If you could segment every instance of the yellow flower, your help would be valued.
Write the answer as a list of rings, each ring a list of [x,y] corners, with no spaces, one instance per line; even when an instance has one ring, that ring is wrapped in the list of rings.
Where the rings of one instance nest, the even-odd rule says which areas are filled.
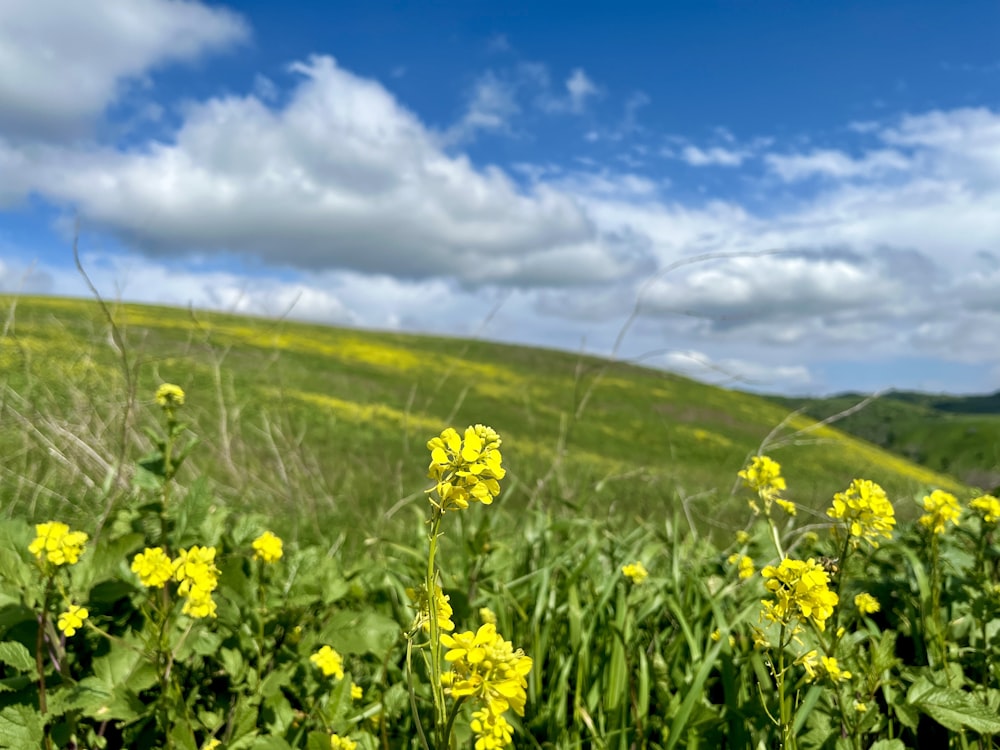
[[[841,520],[845,523],[853,546],[857,546],[859,540],[863,539],[876,548],[880,545],[875,537],[891,538],[891,533],[895,524],[894,509],[885,492],[878,484],[864,479],[855,479],[846,491],[835,494],[832,505],[826,512],[829,517]]]
[[[919,522],[935,534],[943,533],[948,522],[958,525],[961,511],[956,496],[938,489],[923,498],[923,506],[926,513],[920,517]]]
[[[180,550],[178,556],[172,563],[175,579],[179,581],[178,594],[187,597],[182,613],[197,618],[216,617],[216,605],[211,596],[217,585],[219,571],[215,564],[216,548],[193,546],[187,550]]]
[[[495,718],[510,708],[523,717],[526,698],[526,678],[534,662],[519,649],[515,651],[511,643],[498,634],[494,625],[488,623],[481,626],[476,633],[469,632],[453,635],[442,634],[440,641],[447,650],[444,659],[452,664],[452,672],[443,676],[449,693],[453,698],[472,697],[479,700],[487,711]]]
[[[878,612],[880,609],[880,603],[876,598],[867,593],[861,593],[855,596],[854,601],[855,605],[861,614],[868,614]]]
[[[846,670],[841,670],[835,657],[822,656],[821,662],[825,672],[832,682],[846,681],[851,679],[852,673]]]
[[[832,657],[822,656],[815,650],[811,650],[799,658],[796,663],[801,665],[806,670],[806,682],[813,682],[821,672],[833,682],[850,680],[851,672],[840,669],[836,658]]]
[[[29,544],[29,551],[42,563],[50,563],[55,566],[70,565],[77,563],[88,538],[87,533],[76,531],[70,531],[68,525],[60,522],[53,521],[36,525],[36,538]]]
[[[736,532],[736,540],[737,544],[741,546],[746,544],[750,541],[751,537],[749,533],[745,530],[740,530]]]
[[[325,677],[334,676],[338,679],[344,679],[343,661],[342,656],[328,645],[324,645],[318,651],[311,655],[310,659],[322,672]]]
[[[283,545],[282,540],[270,531],[265,531],[263,534],[253,541],[252,546],[255,551],[254,558],[263,560],[266,563],[274,563],[282,557],[283,551]]]
[[[166,383],[159,386],[155,395],[155,399],[158,404],[166,410],[182,406],[185,400],[185,392],[178,386],[170,383]]]
[[[1000,518],[1000,500],[991,495],[983,495],[970,501],[969,507],[978,512],[983,516],[983,520],[987,523],[996,523]]]
[[[437,492],[438,500],[431,499],[432,504],[444,511],[467,508],[470,502],[480,502],[485,505],[491,504],[500,491],[499,481],[505,476],[500,450],[501,438],[492,428],[479,424],[466,428],[463,438],[451,427],[426,443],[431,455],[427,476],[436,482],[435,487],[427,492]]]
[[[495,750],[509,746],[512,742],[512,728],[502,714],[494,714],[487,707],[473,712],[470,727],[477,736],[474,746],[475,750]]]
[[[645,581],[649,574],[641,561],[636,562],[624,565],[621,572],[636,585],[641,584]]]
[[[350,690],[352,700],[360,700],[363,696],[363,689],[357,685],[352,682]]]
[[[762,617],[776,623],[788,626],[794,620],[810,620],[822,631],[839,600],[837,594],[829,590],[829,576],[822,566],[811,559],[804,561],[785,558],[778,567],[766,566],[761,573],[765,580],[765,586],[773,596],[774,600],[762,600]]]
[[[206,742],[203,746],[202,750],[217,750],[221,745],[221,741],[216,738],[212,738]]]
[[[69,606],[68,610],[59,615],[57,623],[58,628],[67,636],[72,636],[76,633],[77,629],[82,627],[84,620],[88,619],[89,613],[87,609],[74,604]]]
[[[440,585],[435,584],[435,603],[437,626],[440,631],[447,632],[454,630],[454,624],[451,619],[453,612],[450,602],[450,596],[444,594]],[[421,627],[426,633],[430,630],[428,598],[423,584],[419,589],[408,588],[405,593],[417,606],[418,611],[412,627]]]
[[[489,607],[480,607],[479,612],[480,618],[483,623],[490,623],[496,625],[497,621],[496,615]]]
[[[751,557],[734,553],[728,557],[728,564],[738,564],[738,577],[742,580],[752,577],[756,571]]]
[[[766,456],[754,456],[749,466],[737,473],[744,481],[745,486],[757,493],[759,499],[763,501],[765,506],[765,512],[769,513],[772,502],[779,499],[780,493],[786,489],[786,483],[780,474],[780,465],[772,459]],[[779,504],[790,514],[795,515],[795,505],[783,499]],[[760,508],[756,501],[750,500],[749,505],[755,513],[760,513]]]
[[[141,583],[146,587],[161,588],[173,577],[174,571],[172,562],[162,547],[146,548],[143,553],[138,553],[133,559],[130,569],[138,575]]]
[[[343,737],[336,734],[331,734],[331,750],[356,750],[357,746],[356,742],[347,737]]]
[[[858,701],[854,701],[854,707],[855,711],[859,713],[864,713],[867,711],[867,707],[865,703]]]

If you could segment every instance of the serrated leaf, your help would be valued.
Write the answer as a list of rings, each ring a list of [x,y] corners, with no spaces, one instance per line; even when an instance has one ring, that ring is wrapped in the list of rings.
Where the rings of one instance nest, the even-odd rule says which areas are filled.
[[[0,710],[0,748],[15,750],[21,750],[32,747],[40,747],[43,739],[43,726],[42,717],[36,709],[22,705],[13,705]]]
[[[958,731],[965,727],[982,734],[1000,734],[1000,717],[969,693],[951,688],[936,687],[924,677],[920,677],[910,688],[906,700],[946,728],[952,731]]]
[[[37,677],[35,660],[31,653],[22,643],[14,641],[0,642],[0,662],[21,672],[27,673],[33,677]]]

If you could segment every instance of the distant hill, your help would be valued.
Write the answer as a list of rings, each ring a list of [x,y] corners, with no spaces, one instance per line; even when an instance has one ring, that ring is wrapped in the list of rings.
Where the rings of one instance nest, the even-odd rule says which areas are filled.
[[[530,505],[617,521],[641,516],[650,520],[679,513],[692,524],[728,533],[746,523],[746,503],[735,474],[770,434],[766,451],[783,464],[793,500],[819,511],[856,476],[877,480],[897,499],[901,515],[912,513],[914,498],[931,486],[962,491],[962,484],[944,473],[955,467],[929,461],[918,431],[930,423],[931,407],[886,398],[847,427],[869,420],[873,440],[938,469],[931,470],[801,415],[789,417],[788,406],[761,397],[699,383],[670,373],[576,354],[481,341],[358,330],[170,308],[115,303],[105,311],[94,301],[25,297],[0,300],[0,505],[6,513],[93,516],[126,493],[129,462],[149,448],[141,429],[159,416],[151,395],[162,381],[177,383],[188,393],[183,415],[201,442],[180,474],[181,483],[206,475],[219,499],[270,514],[310,535],[382,535],[395,524],[419,523],[426,484],[426,441],[446,427],[488,422],[502,434],[510,478],[499,503],[513,510]],[[993,415],[948,415],[966,429],[995,427]],[[900,413],[891,430],[871,416],[893,409]]]
[[[837,427],[935,471],[949,473],[968,485],[992,491],[1000,488],[1000,391],[989,395],[955,396],[904,391],[889,391],[861,408],[834,422]],[[800,409],[813,418],[822,420],[852,409],[867,398],[864,394],[846,393],[826,398],[814,399],[774,397],[775,402],[789,409]]]

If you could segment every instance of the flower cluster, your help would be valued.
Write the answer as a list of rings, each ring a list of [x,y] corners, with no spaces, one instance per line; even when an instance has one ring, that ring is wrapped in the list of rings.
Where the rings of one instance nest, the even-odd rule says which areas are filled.
[[[68,610],[60,614],[57,623],[59,630],[69,637],[73,636],[79,628],[83,627],[83,622],[89,618],[89,612],[86,608],[74,604],[69,606]]]
[[[969,508],[981,514],[986,523],[994,524],[1000,521],[1000,499],[990,495],[983,495],[970,501]]]
[[[77,563],[88,538],[87,533],[76,531],[70,531],[69,526],[64,523],[53,521],[36,525],[36,538],[29,544],[29,550],[43,565],[48,564],[53,566],[72,565]]]
[[[345,737],[335,734],[331,734],[330,743],[331,750],[356,750],[357,746],[357,742],[347,737]]]
[[[440,641],[448,650],[444,659],[452,664],[452,670],[441,676],[452,698],[472,698],[480,702],[473,714],[471,727],[476,736],[475,750],[492,750],[510,745],[512,728],[503,715],[510,708],[518,715],[523,717],[526,699],[526,678],[534,662],[519,649],[514,650],[512,644],[497,633],[495,625],[488,623],[481,626],[476,633],[469,632],[453,635],[442,634]]]
[[[875,537],[891,538],[891,533],[895,524],[894,509],[885,492],[877,483],[863,479],[855,479],[845,492],[835,494],[832,505],[826,512],[829,517],[843,521],[848,530],[852,545],[856,547],[860,540],[865,540],[876,548],[880,545]]]
[[[165,410],[170,410],[184,405],[185,397],[185,392],[178,386],[170,383],[166,383],[159,386],[155,394],[155,401]]]
[[[832,616],[834,606],[838,604],[838,595],[829,589],[829,576],[820,564],[811,559],[804,561],[784,558],[778,567],[766,566],[761,573],[765,580],[765,587],[775,598],[762,600],[763,609],[762,616],[766,619],[784,626],[791,624],[793,620],[810,621],[821,631],[825,629],[826,620]]]
[[[786,483],[780,472],[780,465],[772,459],[766,456],[754,456],[749,466],[737,473],[748,488],[757,493],[758,497],[764,504],[765,513],[769,514],[772,503],[776,503],[791,515],[796,515],[796,506],[791,502],[780,497],[780,493],[786,489]],[[756,500],[750,500],[749,504],[754,513],[760,513],[761,509]]]
[[[958,525],[961,511],[957,498],[953,495],[941,490],[936,490],[923,498],[923,507],[926,512],[919,520],[920,524],[929,529],[935,534],[943,533],[948,522]]]
[[[412,627],[413,631],[419,627],[426,633],[430,631],[429,613],[430,609],[425,586],[421,585],[418,589],[406,588],[406,594],[417,607],[417,614]],[[438,631],[446,632],[453,631],[455,626],[452,620],[453,610],[450,604],[450,596],[444,594],[440,585],[435,584],[435,593],[434,598]]]
[[[862,614],[870,614],[880,611],[880,602],[874,597],[867,593],[860,593],[854,597],[854,603],[858,610]]]
[[[172,579],[174,574],[173,563],[162,547],[146,548],[142,553],[138,553],[133,559],[130,569],[137,574],[143,586],[154,588],[161,588]]]
[[[316,652],[310,656],[310,660],[321,670],[324,676],[334,676],[339,680],[344,679],[343,659],[340,653],[333,649],[328,645],[324,645]]]
[[[746,555],[742,555],[738,553],[733,553],[727,560],[728,563],[737,565],[739,579],[743,580],[751,577],[755,574],[755,569],[753,559]]]
[[[219,571],[215,564],[216,548],[193,546],[188,550],[180,550],[177,558],[173,561],[174,577],[179,583],[178,593],[186,598],[182,613],[197,618],[216,617],[216,604],[211,596],[217,585]]]
[[[432,490],[437,493],[439,499],[430,501],[443,512],[452,509],[466,509],[470,502],[480,502],[486,505],[491,504],[500,491],[499,480],[505,476],[500,450],[501,438],[492,428],[477,424],[466,429],[463,438],[452,428],[448,428],[427,443],[427,448],[432,453],[427,475],[437,483]]]
[[[624,576],[630,579],[633,584],[642,584],[648,576],[648,572],[641,561],[624,565],[621,570]]]
[[[825,676],[835,683],[850,680],[852,676],[851,671],[840,669],[836,657],[820,656],[816,650],[811,650],[798,659],[796,663],[800,664],[806,669],[806,682],[812,682],[819,676]]]
[[[282,540],[270,531],[266,531],[252,542],[252,546],[254,550],[254,559],[259,559],[268,564],[278,561],[283,556],[283,544]]]

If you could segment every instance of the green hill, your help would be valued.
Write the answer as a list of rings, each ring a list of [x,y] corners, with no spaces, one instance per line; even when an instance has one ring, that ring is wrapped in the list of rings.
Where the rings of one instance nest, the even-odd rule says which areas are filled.
[[[540,503],[557,513],[586,514],[613,522],[670,514],[680,508],[698,528],[731,530],[745,523],[746,505],[734,478],[748,457],[768,438],[767,452],[784,465],[792,497],[807,508],[821,508],[854,477],[863,476],[884,484],[905,517],[915,494],[930,486],[961,490],[959,482],[799,415],[789,418],[788,409],[767,399],[699,383],[665,372],[568,353],[471,340],[377,332],[139,305],[102,306],[92,301],[22,297],[2,299],[5,323],[0,333],[0,449],[3,455],[0,500],[6,514],[95,516],[129,489],[126,467],[149,446],[140,429],[157,418],[151,395],[161,382],[175,382],[188,393],[184,416],[202,442],[192,455],[188,476],[209,475],[219,499],[273,515],[290,532],[314,536],[385,536],[403,523],[411,530],[423,515],[427,439],[446,427],[485,422],[501,432],[510,480],[499,502],[511,510]]]
[[[953,396],[891,390],[835,422],[836,427],[938,472],[949,473],[968,485],[988,490],[1000,487],[1000,393],[980,396]],[[799,399],[775,398],[776,402],[790,409],[803,409],[804,413],[816,419],[826,419],[851,409],[865,400],[863,395],[849,393],[823,399]]]

